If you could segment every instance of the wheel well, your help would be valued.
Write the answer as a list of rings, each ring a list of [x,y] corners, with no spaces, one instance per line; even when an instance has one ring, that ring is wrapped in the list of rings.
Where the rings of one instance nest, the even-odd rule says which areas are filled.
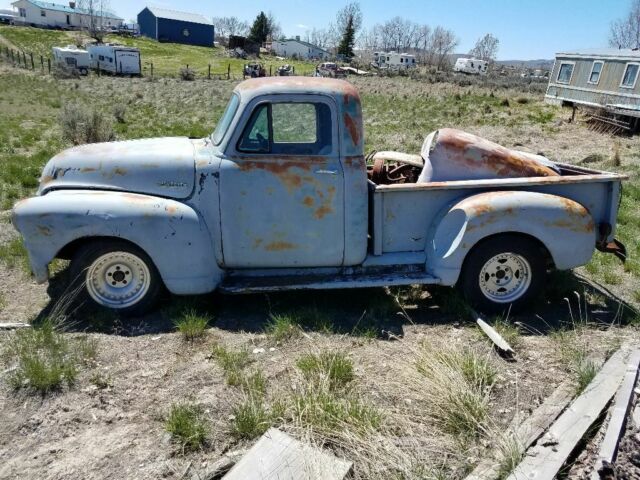
[[[498,237],[507,236],[525,238],[531,241],[538,246],[541,254],[545,260],[547,270],[554,269],[555,265],[552,256],[544,243],[536,237],[532,235],[521,232],[514,231],[512,232],[503,232],[491,235],[483,238],[474,244],[465,257],[463,264],[467,261],[470,253],[484,243],[492,240]]]
[[[91,243],[106,242],[116,240],[120,242],[124,242],[144,251],[140,246],[126,239],[120,237],[100,236],[93,236],[91,237],[82,237],[72,241],[66,245],[56,254],[56,258],[59,258],[67,260],[71,260],[77,251],[82,247]]]

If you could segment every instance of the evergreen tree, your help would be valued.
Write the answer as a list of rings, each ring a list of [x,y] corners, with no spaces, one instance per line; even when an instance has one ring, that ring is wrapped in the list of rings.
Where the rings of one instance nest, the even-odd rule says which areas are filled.
[[[347,20],[342,37],[342,38],[337,50],[337,53],[349,58],[354,56],[353,50],[355,42],[355,35],[354,20],[353,15],[350,15]]]
[[[254,21],[249,34],[248,39],[256,44],[261,45],[266,41],[270,31],[269,21],[268,18],[262,10]]]

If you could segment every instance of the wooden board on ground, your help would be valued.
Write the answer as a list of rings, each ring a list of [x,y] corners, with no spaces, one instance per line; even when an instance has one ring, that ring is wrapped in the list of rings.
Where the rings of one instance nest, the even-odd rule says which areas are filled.
[[[545,480],[554,478],[569,456],[574,448],[614,395],[621,382],[626,370],[628,351],[621,348],[608,360],[585,390],[556,421],[534,447],[530,449],[524,459],[506,480]]]
[[[352,463],[338,458],[331,454],[311,446],[304,444],[275,428],[270,428],[246,454],[223,478],[228,480],[342,480],[351,471]]]
[[[485,322],[476,314],[477,319],[476,321],[478,325],[481,329],[490,339],[503,355],[510,357],[514,356],[514,352],[512,348],[494,328],[489,325]]]
[[[558,386],[546,400],[520,425],[516,428],[514,433],[515,439],[518,445],[525,450],[539,438],[546,430],[549,426],[563,411],[572,399],[574,390],[570,382],[566,381]],[[500,466],[500,459],[491,457],[480,462],[472,472],[464,480],[487,480],[497,478]]]
[[[615,460],[617,453],[618,446],[623,430],[624,423],[628,413],[637,379],[640,360],[640,350],[635,350],[631,355],[627,364],[626,372],[622,383],[615,396],[611,410],[611,414],[604,438],[601,443],[598,458],[596,462],[595,468],[591,476],[592,480],[599,480],[600,478],[598,471],[602,466],[604,461],[611,463]]]

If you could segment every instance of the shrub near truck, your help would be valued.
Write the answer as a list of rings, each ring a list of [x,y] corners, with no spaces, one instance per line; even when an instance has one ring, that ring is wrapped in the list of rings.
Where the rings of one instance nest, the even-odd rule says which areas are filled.
[[[508,149],[466,133],[444,128],[427,137],[420,156],[381,151],[366,160],[359,93],[349,82],[331,79],[281,77],[249,80],[238,84],[214,133],[205,139],[167,138],[83,145],[62,152],[45,165],[37,196],[17,203],[12,218],[24,239],[37,281],[47,281],[49,263],[56,257],[71,259],[71,277],[81,284],[83,293],[96,304],[134,315],[150,308],[165,287],[174,294],[202,294],[217,289],[231,293],[267,292],[276,290],[346,288],[415,284],[457,285],[478,308],[495,311],[522,306],[539,292],[549,268],[569,269],[589,262],[595,247],[624,256],[624,249],[614,238],[622,175],[553,163],[541,157]]]

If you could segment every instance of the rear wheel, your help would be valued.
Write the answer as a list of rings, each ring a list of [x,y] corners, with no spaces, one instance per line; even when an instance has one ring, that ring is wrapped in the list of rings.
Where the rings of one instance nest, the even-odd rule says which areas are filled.
[[[74,291],[78,291],[79,298],[94,305],[118,311],[121,315],[139,315],[147,312],[154,306],[162,290],[162,281],[151,259],[140,249],[126,242],[118,241],[105,241],[88,244],[79,249],[72,260],[70,271]]]
[[[467,300],[478,309],[485,312],[500,313],[510,310],[516,312],[528,304],[531,300],[538,296],[542,288],[546,271],[545,253],[535,241],[527,237],[519,235],[499,235],[486,240],[474,247],[465,260],[458,285]]]

